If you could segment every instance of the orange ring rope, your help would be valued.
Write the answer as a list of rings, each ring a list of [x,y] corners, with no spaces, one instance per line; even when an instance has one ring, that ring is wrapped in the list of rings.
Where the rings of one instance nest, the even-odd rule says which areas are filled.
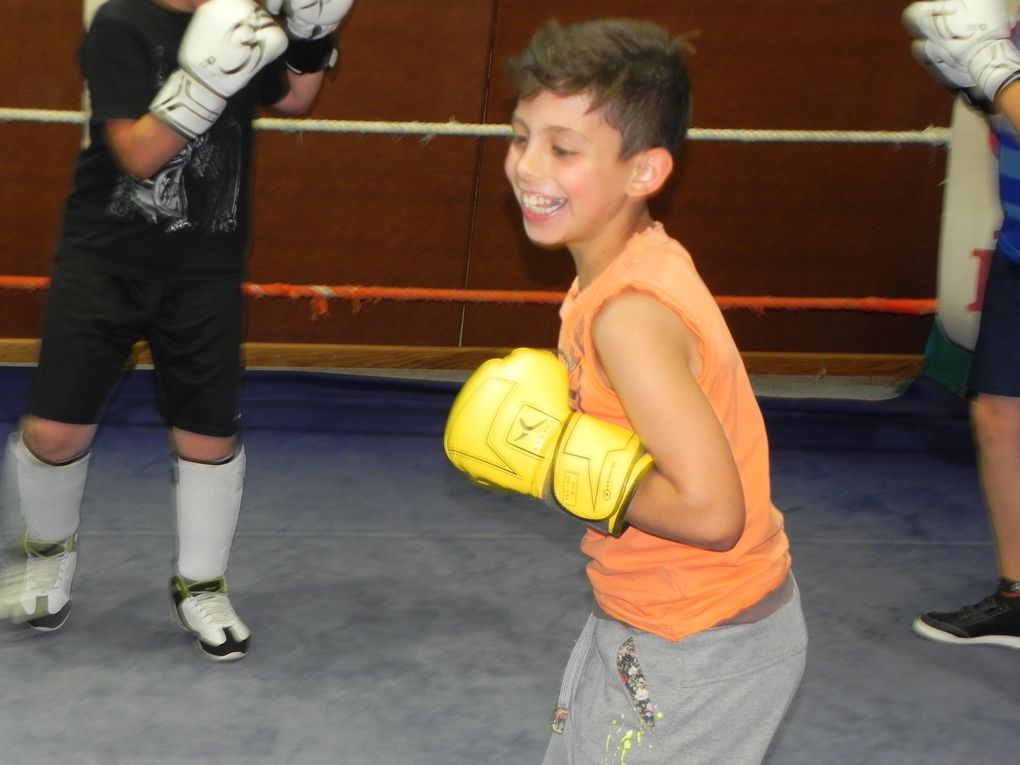
[[[350,300],[356,313],[364,302],[385,301],[406,301],[522,304],[560,304],[565,296],[565,292],[422,288],[351,285],[329,285],[258,284],[247,282],[242,287],[245,294],[254,299],[267,297],[311,300],[313,319],[328,315],[328,301],[334,299]],[[767,310],[835,310],[888,313],[919,316],[936,314],[938,300],[871,297],[785,297],[763,296],[717,296],[716,301],[723,310],[745,309],[763,313]],[[50,281],[48,277],[26,276],[0,276],[0,289],[39,291],[47,289]]]
[[[395,301],[465,302],[478,303],[559,304],[566,293],[558,292],[419,288],[349,285],[305,285],[244,283],[243,287],[244,293],[253,298],[272,297],[281,297],[293,299],[307,299],[311,301],[313,318],[328,315],[328,300],[333,299],[343,299],[351,302],[355,313],[359,312],[363,303],[386,300]]]
[[[763,313],[766,309],[781,310],[846,310],[864,312],[877,312],[920,316],[937,314],[938,304],[936,298],[922,299],[871,297],[784,297],[762,296],[717,296],[716,300],[722,309],[748,309]]]

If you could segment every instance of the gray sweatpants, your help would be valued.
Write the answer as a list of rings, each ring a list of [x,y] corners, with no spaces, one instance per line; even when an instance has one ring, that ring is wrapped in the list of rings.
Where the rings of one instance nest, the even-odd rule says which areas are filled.
[[[762,618],[749,614],[675,643],[601,615],[592,614],[577,643],[565,672],[551,740],[542,765],[651,765],[754,765],[760,763],[800,683],[805,665],[807,636],[798,589],[792,575],[778,592],[778,606]]]

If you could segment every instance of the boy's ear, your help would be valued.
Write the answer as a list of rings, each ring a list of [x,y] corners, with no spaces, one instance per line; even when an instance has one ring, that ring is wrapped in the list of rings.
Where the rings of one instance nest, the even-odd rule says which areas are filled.
[[[674,164],[672,155],[667,149],[660,147],[655,147],[639,153],[635,158],[634,168],[628,189],[628,193],[634,196],[649,197],[657,193],[662,187],[672,172]]]

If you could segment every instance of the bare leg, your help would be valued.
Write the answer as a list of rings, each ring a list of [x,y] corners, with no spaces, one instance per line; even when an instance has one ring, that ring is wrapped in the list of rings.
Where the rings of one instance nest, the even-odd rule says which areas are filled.
[[[64,423],[28,415],[22,419],[21,426],[25,445],[33,455],[43,462],[55,465],[69,462],[81,456],[89,449],[97,428],[95,424],[84,425]]]
[[[235,437],[219,437],[207,436],[175,428],[171,432],[171,436],[176,453],[180,458],[193,462],[214,464],[229,460],[235,454],[237,441]]]
[[[975,398],[971,412],[978,452],[979,470],[986,503],[995,539],[1000,575],[1007,580],[1020,581],[1020,398],[981,394]]]

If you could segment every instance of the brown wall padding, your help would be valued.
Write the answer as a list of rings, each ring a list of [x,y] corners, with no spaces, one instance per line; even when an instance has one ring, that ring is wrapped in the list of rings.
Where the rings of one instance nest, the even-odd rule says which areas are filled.
[[[305,284],[364,284],[451,288],[564,290],[572,275],[569,255],[536,249],[525,240],[502,170],[503,139],[488,138],[263,132],[259,138],[251,280]],[[934,297],[945,150],[939,146],[699,142],[689,142],[676,176],[653,210],[691,251],[716,294],[748,295]],[[696,33],[690,65],[694,87],[694,127],[857,130],[914,130],[948,124],[952,100],[912,61],[899,20],[900,4],[883,1],[789,0],[781,5],[704,0],[628,0],[625,15],[658,21],[677,33]],[[341,68],[330,74],[311,118],[505,123],[513,109],[501,62],[551,16],[565,22],[625,13],[618,0],[359,0],[345,25]],[[328,316],[312,322],[308,301],[264,299],[252,303],[249,336],[252,341],[453,346],[553,345],[558,321],[555,307],[381,302],[359,306],[333,301]],[[0,273],[46,274],[81,133],[79,125],[0,124]],[[77,2],[11,5],[0,35],[0,98],[7,107],[79,110],[81,83],[76,58],[82,15]],[[729,311],[726,315],[743,350],[873,353],[921,353],[932,318],[840,312]],[[43,296],[6,293],[0,301],[0,338],[37,335]]]

